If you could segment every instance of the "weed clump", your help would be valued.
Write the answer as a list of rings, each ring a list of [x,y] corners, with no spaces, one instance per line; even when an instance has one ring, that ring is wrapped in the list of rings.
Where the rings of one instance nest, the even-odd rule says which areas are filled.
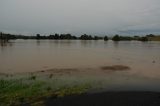
[[[50,80],[53,76],[53,74],[50,74],[49,76]]]
[[[32,80],[36,80],[36,76],[33,75],[28,79]]]

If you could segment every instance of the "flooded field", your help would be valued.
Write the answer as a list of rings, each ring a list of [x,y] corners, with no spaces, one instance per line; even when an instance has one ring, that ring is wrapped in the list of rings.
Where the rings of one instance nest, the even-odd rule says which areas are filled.
[[[0,73],[11,73],[34,72],[38,71],[59,68],[74,68],[78,69],[85,68],[97,68],[105,66],[116,65],[123,65],[131,67],[131,73],[145,74],[147,76],[156,77],[154,76],[160,77],[160,42],[150,42],[128,41],[115,42],[109,41],[91,41],[69,40],[18,40],[14,40],[4,44],[1,43],[0,50]]]

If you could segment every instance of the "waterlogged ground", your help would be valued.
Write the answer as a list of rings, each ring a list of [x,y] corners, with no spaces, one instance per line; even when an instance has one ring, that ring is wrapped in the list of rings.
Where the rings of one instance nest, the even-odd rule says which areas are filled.
[[[35,72],[24,73],[10,74],[0,74],[0,105],[4,106],[11,105],[26,105],[28,104],[37,106],[38,105],[45,105],[45,101],[52,97],[52,100],[65,97],[66,96],[75,95],[79,95],[89,93],[93,93],[111,91],[144,91],[159,92],[160,88],[159,81],[159,79],[155,79],[135,74],[127,74],[132,70],[130,67],[121,65],[115,65],[111,66],[104,66],[99,68],[98,72],[97,69],[90,68],[86,69],[63,69],[65,68],[59,69],[55,69],[43,70]]]
[[[68,95],[79,95],[85,93],[90,89],[91,89],[94,83],[96,83],[91,80],[87,80],[83,79],[79,80],[76,78],[72,78],[64,76],[53,76],[52,74],[48,75],[32,74],[29,74],[25,75],[1,75],[0,84],[0,104],[1,106],[14,105],[22,105],[29,104],[37,106],[44,105],[45,98],[46,99],[50,97],[59,98],[61,98]]]

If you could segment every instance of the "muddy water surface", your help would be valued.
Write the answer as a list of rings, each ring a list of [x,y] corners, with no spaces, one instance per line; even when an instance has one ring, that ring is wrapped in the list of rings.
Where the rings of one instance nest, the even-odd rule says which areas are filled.
[[[115,42],[109,41],[101,41],[103,40],[95,41],[68,40],[13,40],[6,43],[1,43],[0,48],[0,73],[6,73],[10,74],[15,73],[21,73],[34,72],[32,73],[41,72],[50,73],[60,75],[68,74],[73,76],[80,75],[88,76],[92,76],[105,79],[110,80],[110,84],[114,85],[118,85],[118,89],[125,88],[120,86],[124,85],[133,88],[138,84],[141,89],[141,84],[143,84],[143,89],[150,86],[150,88],[154,87],[154,89],[160,89],[160,42],[150,42],[128,41]]]

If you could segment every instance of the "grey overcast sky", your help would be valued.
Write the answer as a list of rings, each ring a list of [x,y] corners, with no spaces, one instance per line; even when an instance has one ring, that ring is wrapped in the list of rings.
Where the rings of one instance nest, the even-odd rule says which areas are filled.
[[[60,33],[69,33],[73,34],[78,35],[85,33],[90,34],[97,34],[101,35],[108,34],[124,34],[128,35],[141,34],[147,34],[151,33],[156,34],[160,34],[160,0],[0,0],[0,31],[19,34],[34,34],[39,33],[43,34]]]

